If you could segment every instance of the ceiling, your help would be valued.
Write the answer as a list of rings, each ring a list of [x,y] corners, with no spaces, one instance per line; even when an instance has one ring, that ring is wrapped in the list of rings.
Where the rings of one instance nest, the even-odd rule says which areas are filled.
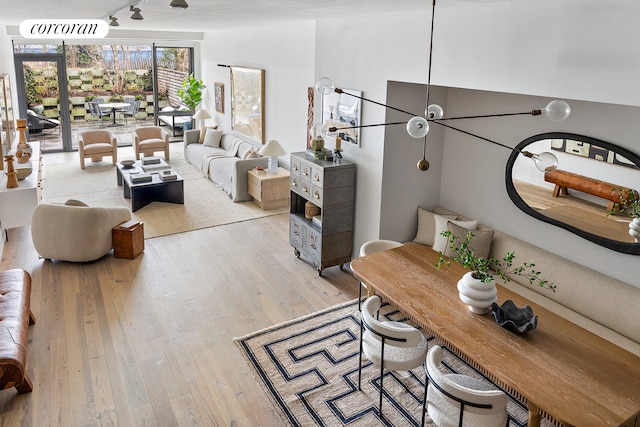
[[[23,19],[83,19],[94,18],[107,19],[110,14],[115,14],[120,25],[117,29],[130,30],[177,31],[201,32],[213,29],[243,26],[270,25],[296,20],[328,19],[356,15],[373,15],[424,10],[430,9],[432,4],[429,0],[238,0],[186,0],[190,7],[183,11],[174,10],[169,7],[170,0],[138,0],[144,20],[140,21],[131,20],[129,6],[137,0],[96,1],[92,0],[0,0],[0,22],[10,25],[19,25]],[[475,3],[491,4],[526,0],[440,0],[437,7],[449,7]]]

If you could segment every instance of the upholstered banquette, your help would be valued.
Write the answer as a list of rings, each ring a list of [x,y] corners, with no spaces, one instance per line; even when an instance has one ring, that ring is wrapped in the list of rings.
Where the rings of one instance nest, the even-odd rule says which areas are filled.
[[[448,210],[437,207],[431,212],[418,207],[418,231],[413,242],[428,245],[446,254],[446,238],[442,241],[436,240],[443,230],[474,230],[473,242],[477,237],[487,254],[500,259],[508,252],[516,252],[516,262],[535,261],[536,269],[542,272],[545,278],[553,282],[556,286],[555,292],[529,284],[526,278],[519,276],[511,276],[512,281],[508,282],[504,286],[592,332],[633,353],[640,355],[640,289],[527,243],[497,230],[492,230],[485,226]]]

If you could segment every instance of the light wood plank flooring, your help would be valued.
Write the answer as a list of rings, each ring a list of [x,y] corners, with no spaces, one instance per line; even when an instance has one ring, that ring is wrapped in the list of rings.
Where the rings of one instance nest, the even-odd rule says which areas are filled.
[[[276,426],[282,423],[232,341],[236,337],[358,297],[357,282],[347,269],[329,268],[319,278],[314,267],[295,257],[288,241],[288,214],[282,215],[147,240],[145,252],[135,260],[115,259],[111,254],[93,263],[71,263],[39,260],[32,246],[29,227],[10,230],[0,268],[22,268],[32,273],[33,285],[31,304],[37,323],[30,328],[27,352],[27,371],[35,385],[32,393],[17,396],[15,389],[0,391],[0,426]]]

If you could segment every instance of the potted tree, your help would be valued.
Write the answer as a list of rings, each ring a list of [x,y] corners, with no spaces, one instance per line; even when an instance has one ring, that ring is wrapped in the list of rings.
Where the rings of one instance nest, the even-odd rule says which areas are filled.
[[[188,107],[192,114],[193,115],[197,106],[203,101],[202,93],[206,87],[202,80],[197,79],[191,74],[184,79],[182,88],[177,91],[177,95],[185,106]]]
[[[454,252],[454,256],[446,257],[441,251],[436,265],[439,270],[442,265],[449,266],[452,260],[457,262],[470,270],[458,282],[458,288],[460,299],[467,304],[472,312],[483,314],[487,313],[492,305],[497,299],[497,290],[495,284],[495,275],[505,282],[511,281],[509,275],[517,275],[525,277],[532,284],[555,291],[556,286],[541,276],[541,272],[536,270],[534,262],[525,262],[519,265],[514,264],[515,252],[508,252],[500,259],[493,257],[484,257],[476,255],[470,243],[474,236],[473,232],[469,230],[464,239],[450,231],[442,231],[442,235],[447,237],[449,246]]]

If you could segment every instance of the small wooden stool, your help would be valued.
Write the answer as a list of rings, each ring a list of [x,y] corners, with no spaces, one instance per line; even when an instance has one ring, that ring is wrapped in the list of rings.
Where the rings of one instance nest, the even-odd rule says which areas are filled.
[[[114,250],[114,257],[119,258],[134,259],[144,251],[144,226],[142,222],[138,221],[127,221],[120,224],[112,229],[112,242]]]

